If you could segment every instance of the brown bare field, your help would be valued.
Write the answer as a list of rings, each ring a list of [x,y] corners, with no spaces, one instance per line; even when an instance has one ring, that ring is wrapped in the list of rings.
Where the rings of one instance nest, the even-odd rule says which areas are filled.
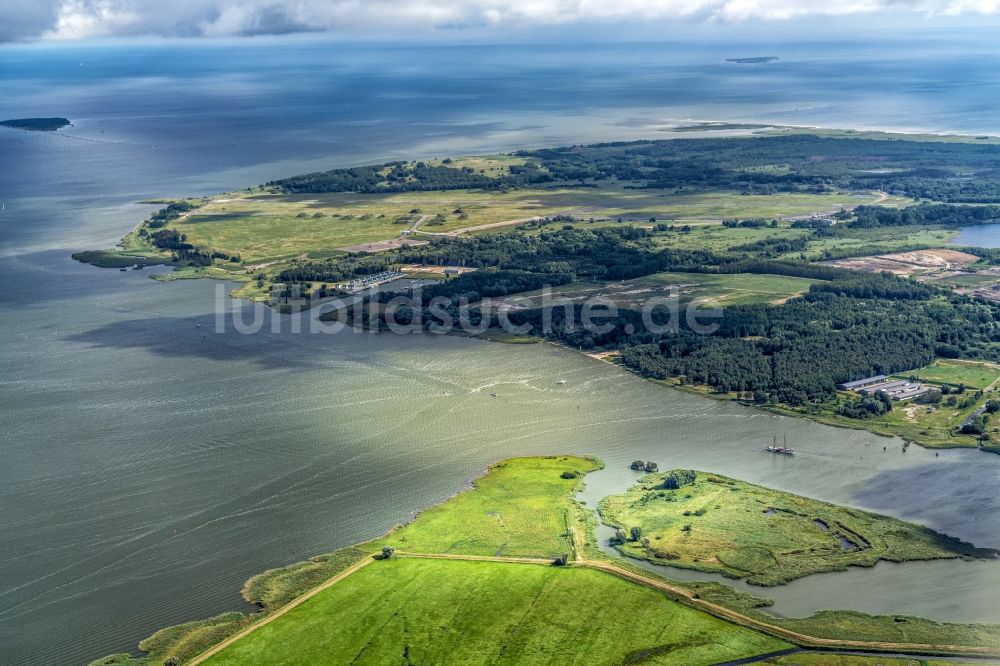
[[[833,261],[828,264],[835,266],[863,272],[876,272],[887,271],[897,275],[906,276],[922,273],[961,269],[977,261],[977,256],[954,250],[941,248],[853,258]]]

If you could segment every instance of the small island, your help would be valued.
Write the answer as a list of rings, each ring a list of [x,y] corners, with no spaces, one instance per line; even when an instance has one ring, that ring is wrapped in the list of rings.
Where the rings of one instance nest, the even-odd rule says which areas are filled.
[[[726,59],[726,62],[741,64],[764,64],[778,60],[780,58],[773,56],[765,56],[761,57],[755,57],[733,58]]]
[[[686,470],[676,470],[646,476],[625,494],[604,498],[599,509],[605,522],[619,529],[611,542],[625,555],[664,564],[720,574],[764,586],[779,585],[810,574],[845,569],[849,566],[873,566],[881,560],[896,562],[937,559],[997,557],[995,550],[978,548],[925,527],[860,510],[842,507],[709,473]]]
[[[28,131],[55,131],[72,124],[68,119],[59,117],[52,117],[50,118],[31,118],[13,119],[0,121],[0,126],[3,126]]]

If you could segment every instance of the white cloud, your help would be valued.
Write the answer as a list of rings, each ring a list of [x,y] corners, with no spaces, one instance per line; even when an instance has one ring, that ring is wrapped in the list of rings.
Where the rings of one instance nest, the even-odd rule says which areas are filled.
[[[729,22],[752,20],[783,20],[812,16],[843,16],[881,12],[913,12],[933,16],[1000,13],[1000,0],[1,0],[0,5],[0,40],[37,38],[66,39],[109,35],[224,36],[255,34],[278,34],[315,30],[349,31],[363,29],[425,29],[476,26],[524,26],[553,25],[581,22],[690,20]]]

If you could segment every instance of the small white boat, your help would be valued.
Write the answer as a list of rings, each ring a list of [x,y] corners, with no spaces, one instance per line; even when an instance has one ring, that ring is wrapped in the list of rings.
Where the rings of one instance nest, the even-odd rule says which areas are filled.
[[[567,381],[563,379],[561,379],[557,381],[557,384],[562,385],[567,383]]]
[[[497,393],[495,392],[491,392],[491,396],[493,397],[497,397]]]

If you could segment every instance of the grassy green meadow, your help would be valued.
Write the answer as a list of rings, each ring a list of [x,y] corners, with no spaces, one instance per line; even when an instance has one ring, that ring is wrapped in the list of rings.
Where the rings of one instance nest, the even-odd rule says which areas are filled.
[[[601,501],[600,510],[605,522],[628,531],[633,527],[641,528],[643,538],[617,546],[627,556],[675,566],[719,573],[760,585],[778,585],[809,574],[844,569],[848,566],[872,566],[880,560],[900,561],[992,555],[992,551],[979,551],[966,544],[923,527],[879,515],[838,506],[699,471],[693,484],[667,491],[660,486],[669,473],[649,474],[623,495],[610,496]]]
[[[371,564],[204,662],[216,666],[231,664],[504,664],[710,664],[784,649],[789,645],[777,639],[737,627],[670,601],[660,593],[595,570],[486,562],[447,561],[398,558]]]
[[[430,234],[462,231],[467,228],[539,216],[572,215],[581,218],[623,218],[644,222],[652,218],[667,222],[716,222],[725,218],[770,218],[820,213],[874,201],[874,195],[853,193],[746,195],[732,192],[672,193],[656,190],[628,190],[616,184],[604,184],[597,188],[530,188],[498,192],[456,190],[369,194],[338,193],[292,194],[236,192],[201,200],[199,207],[167,225],[185,234],[192,245],[240,255],[245,262],[262,262],[295,258],[300,255],[327,256],[341,248],[400,237],[401,232],[413,228]]]
[[[829,258],[828,253],[847,253],[858,256],[874,253],[887,253],[915,247],[939,247],[945,245],[958,234],[957,230],[929,226],[912,228],[891,227],[868,229],[851,229],[843,234],[809,240],[804,249],[779,252],[775,258],[817,261]],[[729,228],[715,224],[693,224],[688,231],[669,233],[657,236],[659,246],[680,249],[704,249],[719,253],[724,253],[742,245],[771,239],[793,241],[810,236],[807,230],[793,228],[785,222],[776,227],[742,228]]]
[[[488,474],[474,482],[474,492],[465,492],[423,512],[412,522],[373,542],[374,548],[390,545],[402,551],[494,556],[517,556],[548,558],[573,551],[570,529],[573,521],[571,496],[581,482],[579,477],[562,478],[563,472],[579,472],[580,476],[601,466],[595,459],[571,456],[508,459],[493,466]]]
[[[986,389],[1000,378],[1000,367],[991,363],[948,359],[937,359],[929,365],[908,374],[900,375],[902,377],[916,376],[920,381],[938,385],[946,383],[952,386],[963,384],[970,389]]]

